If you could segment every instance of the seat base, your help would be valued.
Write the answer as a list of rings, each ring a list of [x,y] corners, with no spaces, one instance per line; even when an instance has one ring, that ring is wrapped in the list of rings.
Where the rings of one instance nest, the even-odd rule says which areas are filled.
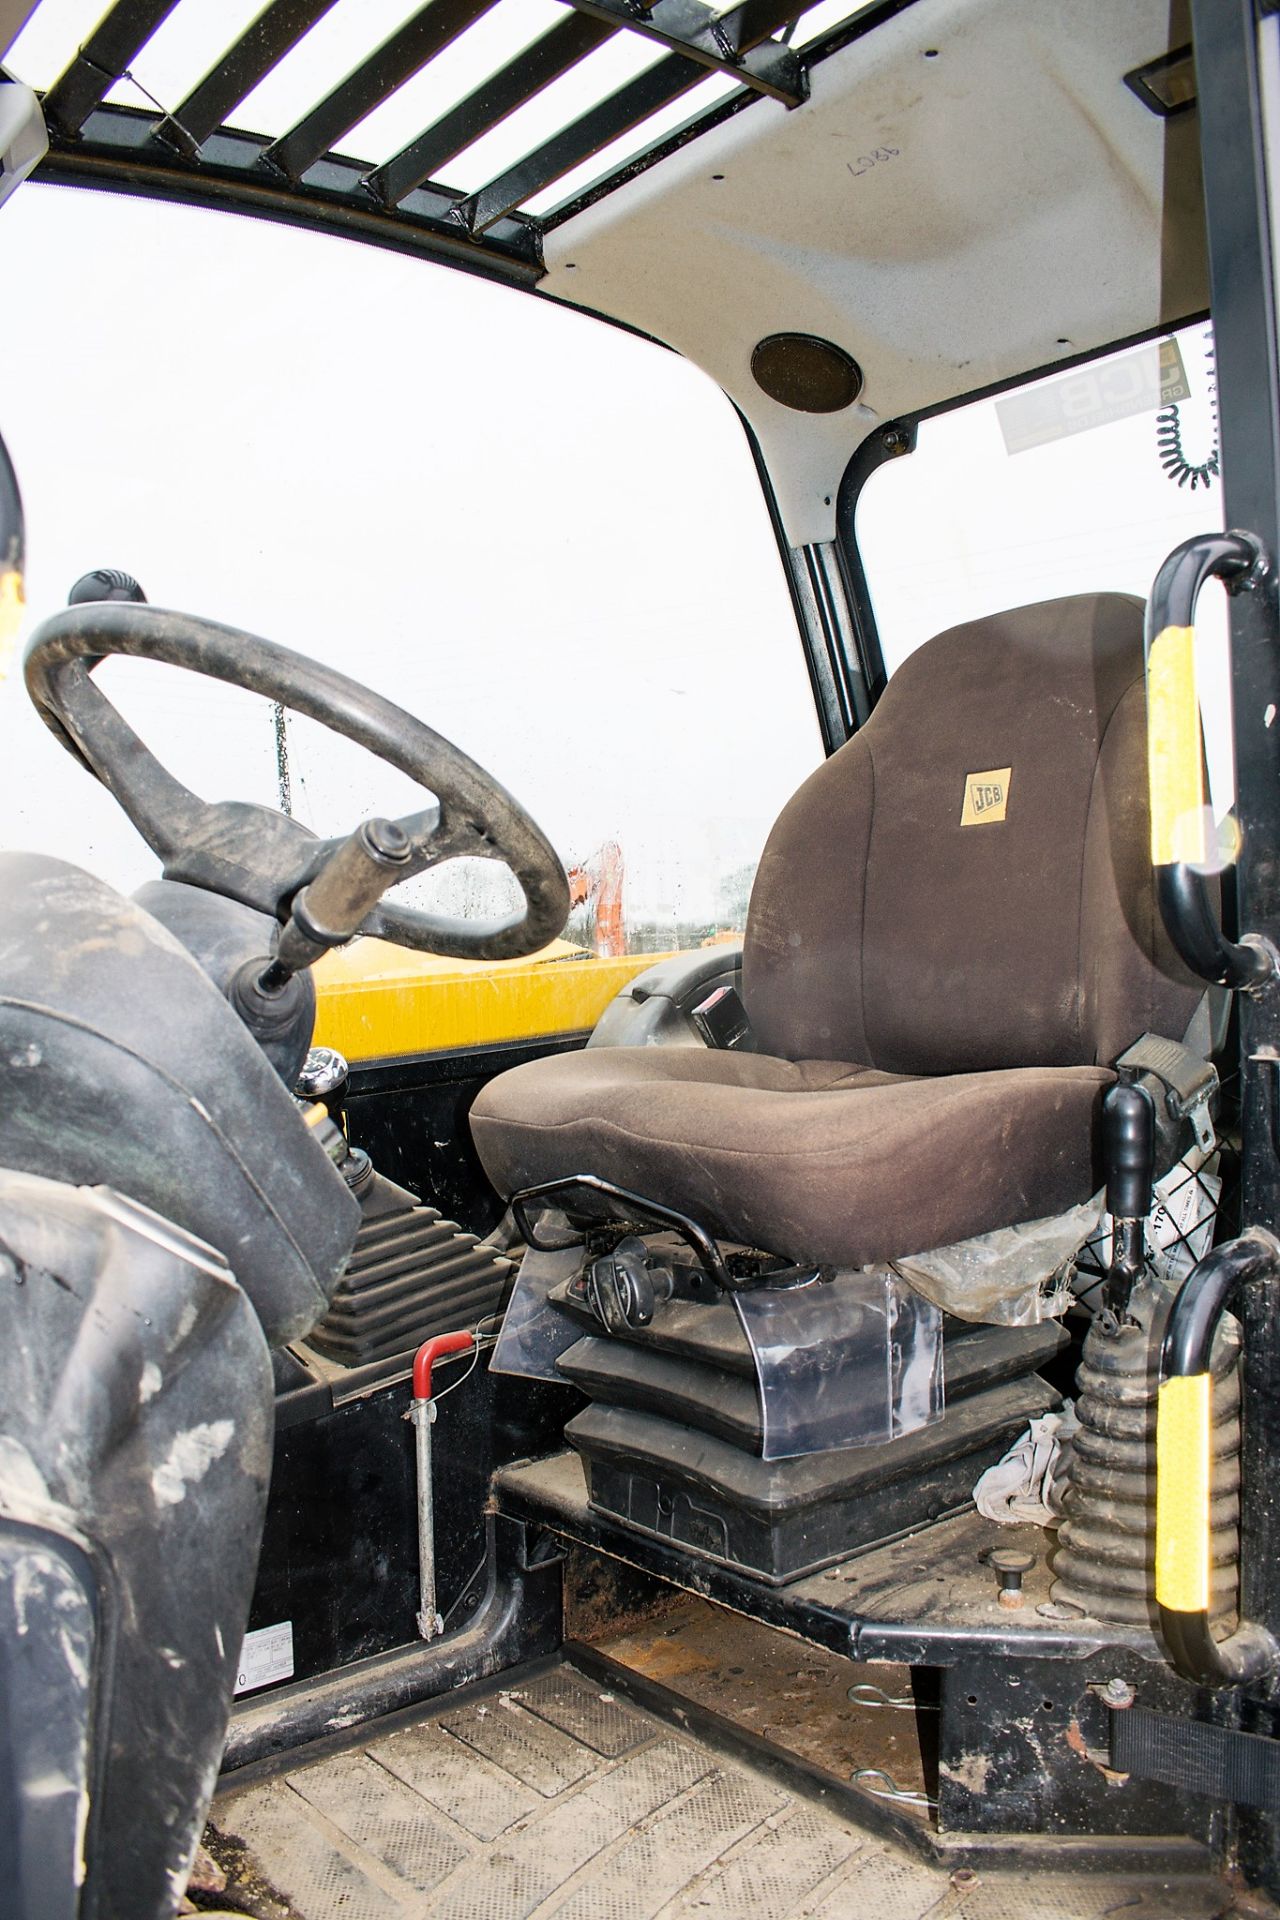
[[[615,1341],[587,1340],[563,1357],[560,1369],[593,1397],[593,1404],[568,1425],[565,1436],[583,1458],[592,1510],[707,1560],[752,1574],[770,1584],[784,1584],[870,1546],[884,1543],[968,1505],[977,1477],[1002,1457],[1033,1417],[1060,1405],[1060,1396],[1034,1370],[1056,1354],[1066,1338],[1056,1323],[1028,1329],[966,1329],[951,1346],[958,1364],[948,1367],[949,1404],[942,1420],[888,1443],[770,1461],[761,1460],[748,1409],[733,1402],[733,1389],[748,1385],[724,1376],[728,1397],[717,1420],[707,1367],[666,1359],[663,1368],[688,1372],[687,1392],[673,1394],[634,1367],[640,1350]],[[667,1390],[667,1412],[655,1410],[657,1385]],[[981,1365],[984,1342],[992,1348],[990,1370]]]

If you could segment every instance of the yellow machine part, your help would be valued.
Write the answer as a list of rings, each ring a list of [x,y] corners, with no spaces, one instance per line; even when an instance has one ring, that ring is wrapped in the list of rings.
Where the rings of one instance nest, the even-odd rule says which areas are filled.
[[[591,955],[561,939],[527,958],[501,962],[468,962],[419,953],[375,939],[362,939],[323,957],[313,969],[318,1001],[315,1044],[334,1047],[353,1063],[589,1030],[619,990],[663,955],[640,954],[611,958]]]

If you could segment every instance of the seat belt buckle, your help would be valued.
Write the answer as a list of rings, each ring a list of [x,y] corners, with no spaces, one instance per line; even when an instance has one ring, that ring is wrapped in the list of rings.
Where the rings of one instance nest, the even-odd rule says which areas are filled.
[[[745,1005],[734,986],[721,985],[691,1009],[690,1018],[707,1045],[713,1049],[755,1051],[755,1039]]]

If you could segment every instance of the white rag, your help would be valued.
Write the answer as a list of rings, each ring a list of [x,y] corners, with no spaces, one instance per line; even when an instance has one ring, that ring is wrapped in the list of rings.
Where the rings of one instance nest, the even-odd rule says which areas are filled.
[[[1031,1420],[1026,1433],[995,1465],[983,1472],[972,1494],[980,1513],[1003,1526],[1030,1523],[1056,1528],[1060,1517],[1058,1502],[1061,1490],[1060,1460],[1064,1445],[1079,1430],[1073,1403],[1065,1400],[1061,1412],[1052,1412]]]

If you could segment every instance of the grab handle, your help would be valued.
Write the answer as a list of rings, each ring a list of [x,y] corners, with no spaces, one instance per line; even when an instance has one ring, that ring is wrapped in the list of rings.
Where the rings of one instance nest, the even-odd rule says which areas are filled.
[[[1239,1286],[1253,1279],[1280,1277],[1280,1242],[1262,1228],[1251,1228],[1238,1238],[1215,1249],[1197,1264],[1176,1295],[1166,1330],[1157,1405],[1155,1590],[1162,1634],[1174,1668],[1186,1679],[1215,1687],[1238,1686],[1271,1670],[1280,1660],[1280,1648],[1267,1628],[1244,1620],[1230,1637],[1216,1642],[1210,1628],[1212,1561],[1212,1437],[1213,1417],[1211,1357],[1214,1335],[1229,1300]]]
[[[1253,587],[1265,569],[1264,549],[1253,534],[1236,531],[1192,537],[1172,551],[1159,570],[1148,602],[1145,627],[1148,759],[1152,855],[1160,913],[1173,945],[1190,970],[1204,981],[1255,993],[1280,976],[1280,955],[1264,937],[1247,933],[1236,943],[1223,934],[1204,878],[1208,861],[1204,767],[1195,671],[1195,609],[1201,589],[1210,578],[1221,578],[1230,593]]]

